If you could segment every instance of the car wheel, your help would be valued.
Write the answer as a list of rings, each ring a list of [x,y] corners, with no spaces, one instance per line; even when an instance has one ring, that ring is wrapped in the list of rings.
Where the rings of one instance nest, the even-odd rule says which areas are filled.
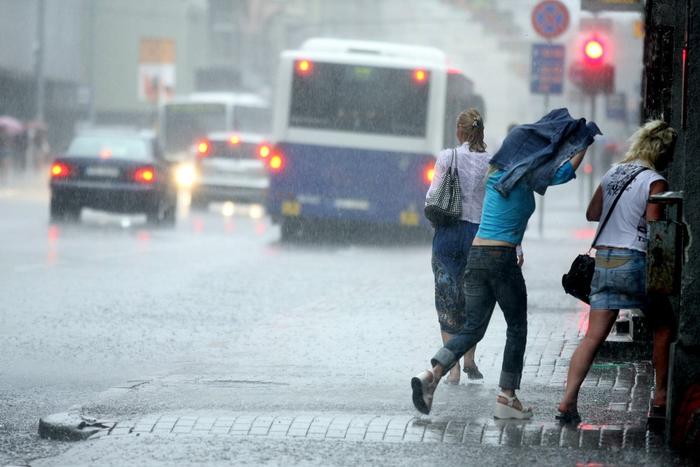
[[[208,208],[209,204],[208,200],[200,195],[193,193],[191,193],[190,208],[194,210],[205,210]]]
[[[161,220],[161,223],[170,227],[174,226],[176,223],[176,205],[173,204],[168,206],[163,213]]]
[[[164,225],[171,226],[175,225],[176,217],[176,204],[167,204],[161,201],[156,204],[150,211],[146,212],[147,223],[155,225]]]
[[[303,232],[303,227],[301,219],[284,218],[281,223],[280,229],[281,233],[281,239],[284,241],[288,241],[297,239],[301,237]]]
[[[80,216],[81,208],[80,206],[70,203],[58,196],[52,194],[50,202],[50,222],[74,221],[78,221]]]

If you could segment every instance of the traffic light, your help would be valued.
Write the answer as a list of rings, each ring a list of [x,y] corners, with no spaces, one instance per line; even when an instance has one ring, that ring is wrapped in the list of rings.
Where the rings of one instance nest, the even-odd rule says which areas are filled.
[[[608,94],[614,92],[614,66],[605,62],[608,54],[605,39],[595,34],[591,34],[583,38],[581,50],[581,59],[573,64],[570,71],[570,76],[573,83],[580,87],[583,92],[587,94],[591,94],[604,93]]]
[[[586,65],[591,66],[597,66],[602,65],[605,54],[605,48],[602,42],[596,37],[592,37],[584,41],[583,51],[584,61]]]

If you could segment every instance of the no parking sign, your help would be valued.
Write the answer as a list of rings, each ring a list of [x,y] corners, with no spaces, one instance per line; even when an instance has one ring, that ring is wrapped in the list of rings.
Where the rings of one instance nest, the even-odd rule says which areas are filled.
[[[569,24],[569,12],[565,5],[560,0],[544,0],[536,5],[532,11],[531,20],[534,30],[541,36],[547,39],[555,38],[565,32]]]

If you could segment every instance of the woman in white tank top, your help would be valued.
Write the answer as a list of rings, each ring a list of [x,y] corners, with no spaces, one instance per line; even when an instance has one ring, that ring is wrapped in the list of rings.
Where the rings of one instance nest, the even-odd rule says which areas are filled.
[[[632,144],[623,161],[609,170],[604,176],[589,205],[586,214],[588,221],[599,221],[605,217],[614,201],[627,181],[632,180],[621,195],[608,221],[596,242],[596,262],[594,275],[591,286],[589,324],[586,334],[571,358],[565,393],[558,407],[559,413],[556,418],[565,423],[576,423],[580,420],[577,403],[580,388],[589,370],[597,350],[606,338],[616,320],[619,309],[639,308],[643,310],[654,328],[654,364],[656,372],[655,411],[665,413],[666,385],[668,366],[668,351],[672,333],[671,313],[667,310],[650,310],[646,289],[647,221],[659,219],[662,214],[660,205],[648,203],[650,195],[668,190],[668,183],[658,172],[664,170],[672,159],[677,132],[663,121],[655,120],[644,125],[632,136]]]

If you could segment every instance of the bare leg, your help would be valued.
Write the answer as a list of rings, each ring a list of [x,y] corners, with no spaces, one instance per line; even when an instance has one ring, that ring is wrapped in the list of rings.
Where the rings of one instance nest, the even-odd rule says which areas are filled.
[[[475,359],[475,355],[476,345],[475,346],[468,350],[464,355],[464,366],[465,368],[470,367],[476,367]]]
[[[447,382],[451,384],[458,384],[460,380],[460,368],[459,361],[451,368],[448,377]],[[445,344],[454,336],[444,331],[441,331],[442,338],[443,344]]]
[[[663,326],[654,330],[653,355],[653,364],[655,371],[655,392],[653,404],[660,406],[666,405],[667,385],[669,361],[669,349],[673,333],[669,326]]]
[[[594,358],[600,346],[609,334],[617,316],[617,310],[592,310],[589,314],[589,325],[585,336],[578,346],[571,359],[567,379],[566,387],[564,395],[559,405],[559,411],[564,412],[568,410],[577,408],[577,401],[580,388],[590,368]]]

